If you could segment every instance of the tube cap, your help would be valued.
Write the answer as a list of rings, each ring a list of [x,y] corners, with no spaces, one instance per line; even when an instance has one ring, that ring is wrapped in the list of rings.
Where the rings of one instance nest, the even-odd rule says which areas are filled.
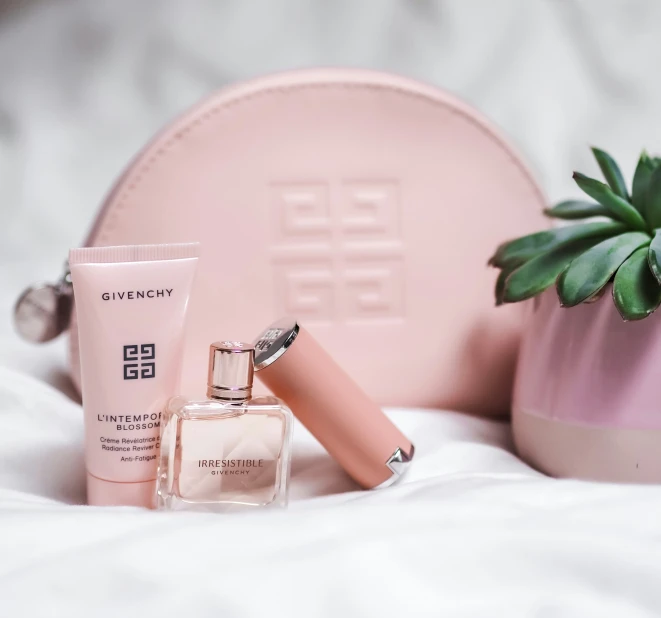
[[[295,415],[349,474],[362,486],[368,488],[384,487],[396,481],[408,467],[414,452],[414,446],[349,376],[295,319],[283,319],[269,326],[255,341],[255,369],[260,380],[278,397],[284,400]]]
[[[207,395],[212,398],[227,400],[245,400],[251,396],[253,383],[255,350],[253,345],[249,343],[228,341],[214,342],[210,347]]]

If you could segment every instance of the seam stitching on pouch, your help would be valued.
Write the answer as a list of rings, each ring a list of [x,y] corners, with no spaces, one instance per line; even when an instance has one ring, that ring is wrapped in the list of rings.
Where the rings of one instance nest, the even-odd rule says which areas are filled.
[[[111,210],[105,214],[97,233],[97,239],[103,239],[113,228],[115,222],[122,213],[129,197],[156,163],[168,153],[174,144],[182,141],[198,127],[222,112],[256,99],[273,94],[287,94],[299,90],[308,90],[312,91],[332,89],[389,91],[411,99],[417,99],[433,106],[449,110],[452,114],[460,116],[482,133],[504,153],[512,166],[516,167],[526,180],[535,194],[543,200],[541,192],[528,172],[501,139],[477,118],[447,102],[439,100],[431,96],[396,86],[381,84],[325,83],[327,84],[299,84],[288,86],[275,86],[262,89],[216,105],[211,109],[191,120],[166,141],[149,159],[138,164],[134,178],[124,187]]]

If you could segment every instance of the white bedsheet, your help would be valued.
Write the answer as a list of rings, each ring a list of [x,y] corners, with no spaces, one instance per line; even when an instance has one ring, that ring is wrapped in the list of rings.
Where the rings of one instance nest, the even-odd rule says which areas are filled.
[[[550,480],[533,471],[512,454],[509,425],[449,412],[422,410],[391,410],[392,417],[417,444],[415,464],[399,486],[376,492],[359,492],[300,425],[296,427],[292,501],[288,511],[227,515],[160,513],[134,508],[82,507],[84,480],[81,408],[59,392],[29,376],[0,368],[0,617],[83,616],[271,617],[360,616],[609,617],[634,618],[661,614],[661,488]]]

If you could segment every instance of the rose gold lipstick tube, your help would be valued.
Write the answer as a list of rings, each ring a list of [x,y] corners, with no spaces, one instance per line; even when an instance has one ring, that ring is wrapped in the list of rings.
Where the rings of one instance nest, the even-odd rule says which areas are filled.
[[[255,369],[258,377],[275,395],[286,402],[294,414],[357,483],[366,488],[378,488],[390,485],[403,474],[414,454],[414,447],[381,410],[339,366],[308,332],[290,318],[273,323],[255,342]]]

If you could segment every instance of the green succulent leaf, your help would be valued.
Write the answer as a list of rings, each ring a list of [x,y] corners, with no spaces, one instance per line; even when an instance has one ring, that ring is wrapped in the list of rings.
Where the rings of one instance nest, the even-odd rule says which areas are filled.
[[[657,230],[650,244],[648,252],[648,261],[651,271],[657,280],[661,283],[661,230]]]
[[[646,230],[647,226],[642,216],[631,204],[621,197],[617,195],[605,184],[595,179],[590,178],[578,172],[574,172],[573,178],[581,189],[588,195],[604,206],[610,212],[612,217],[627,224],[631,228],[637,230]]]
[[[642,246],[647,246],[650,242],[650,236],[642,232],[627,232],[600,242],[575,259],[558,277],[557,286],[558,292],[562,305],[570,307],[579,304],[597,293],[609,280],[626,259],[635,251]]]
[[[607,221],[609,222],[596,222],[579,224],[556,228],[524,236],[500,245],[488,263],[500,268],[519,266],[534,257],[557,246],[582,238],[605,237],[623,233],[627,228],[620,222]]]
[[[553,285],[559,275],[572,261],[594,245],[603,241],[604,237],[596,237],[579,239],[556,247],[533,258],[506,277],[502,298],[505,303],[516,302],[530,298],[542,292]]]
[[[496,306],[500,306],[505,302],[504,299],[505,286],[507,278],[520,266],[518,265],[513,265],[505,267],[501,270],[496,281],[495,290],[495,300]]]
[[[658,308],[661,303],[661,286],[652,273],[648,264],[648,247],[641,247],[634,252],[618,269],[614,279],[613,290],[613,299],[619,313],[624,320],[639,320],[645,318]]]
[[[611,217],[610,211],[600,204],[581,200],[567,200],[557,204],[556,206],[544,210],[545,215],[552,217],[569,220],[580,219],[597,216]]]
[[[647,191],[646,202],[646,217],[649,224],[653,229],[661,227],[661,165],[653,171],[650,177]]]
[[[650,179],[655,167],[654,162],[644,150],[640,155],[634,175],[632,186],[632,203],[637,210],[644,216],[646,212],[647,193]]]
[[[606,288],[606,286],[604,286],[594,294],[584,301],[584,304],[591,304],[597,302],[604,295]]]
[[[626,184],[623,176],[619,167],[613,158],[606,152],[597,148],[593,147],[592,151],[603,174],[608,184],[615,194],[629,202],[629,197]]]

